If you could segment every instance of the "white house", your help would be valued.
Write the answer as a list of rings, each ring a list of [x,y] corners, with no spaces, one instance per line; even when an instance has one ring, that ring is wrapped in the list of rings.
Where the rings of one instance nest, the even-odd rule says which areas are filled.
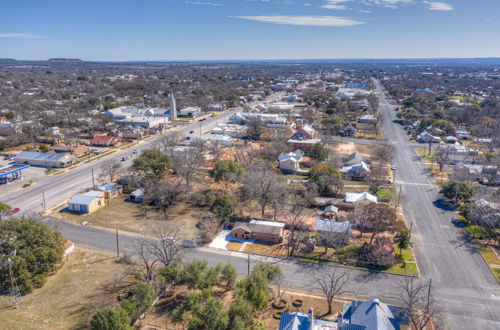
[[[362,192],[360,193],[346,193],[345,199],[345,202],[350,203],[361,203],[365,202],[369,203],[372,202],[376,203],[378,202],[377,197],[367,192]]]
[[[442,138],[435,136],[432,135],[426,131],[424,131],[418,135],[416,139],[417,142],[422,143],[440,143]]]
[[[288,173],[292,173],[297,171],[300,170],[300,162],[302,159],[304,153],[300,150],[296,150],[296,151],[285,154],[279,155],[278,159],[279,167],[283,172]]]
[[[362,180],[366,178],[371,172],[371,171],[367,164],[364,161],[360,161],[362,162],[353,165],[342,167],[340,171],[343,175],[345,179],[352,180]]]

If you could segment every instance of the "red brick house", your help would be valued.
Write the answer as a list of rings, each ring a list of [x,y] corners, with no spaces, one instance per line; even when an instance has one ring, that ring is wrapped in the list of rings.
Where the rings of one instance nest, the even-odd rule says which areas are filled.
[[[261,223],[256,223],[236,222],[232,230],[231,235],[234,239],[249,240],[253,240],[265,242],[270,243],[282,243],[283,227],[269,225]]]
[[[90,141],[91,145],[98,146],[102,146],[106,147],[116,145],[120,140],[120,138],[116,136],[104,136],[100,135],[102,136],[96,136]]]

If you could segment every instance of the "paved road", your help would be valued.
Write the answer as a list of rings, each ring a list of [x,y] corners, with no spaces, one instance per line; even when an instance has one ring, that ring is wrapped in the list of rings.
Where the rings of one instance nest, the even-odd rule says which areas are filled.
[[[500,291],[496,281],[476,251],[461,240],[460,230],[452,226],[453,213],[439,208],[434,203],[438,197],[437,189],[420,161],[400,126],[392,123],[395,116],[392,106],[385,99],[380,98],[383,128],[388,141],[397,146],[395,163],[397,167],[396,178],[401,185],[405,196],[403,207],[408,220],[413,223],[413,235],[415,243],[415,251],[423,278],[432,280],[437,302],[443,307],[443,315],[446,329],[500,329]],[[7,203],[28,205],[32,211],[38,211],[42,191],[46,191],[46,195],[57,204],[67,199],[74,191],[90,185],[90,167],[83,167],[57,177],[48,184],[40,185],[12,195]],[[380,298],[390,303],[395,303],[393,297],[398,280],[401,276],[355,270],[350,269],[351,278],[350,289],[360,298]],[[116,239],[113,231],[70,223],[46,217],[42,220],[59,228],[64,236],[82,246],[110,252],[116,252]],[[318,291],[311,283],[312,275],[320,268],[332,266],[311,264],[267,258],[266,260],[279,263],[285,273],[287,282],[291,288]],[[221,262],[231,262],[242,276],[247,273],[247,262],[246,255],[236,252],[222,252],[203,248],[192,252],[191,257],[207,260],[212,265]],[[119,234],[121,253],[133,253],[132,247],[134,236]],[[215,125],[215,120],[212,118],[204,123],[207,130],[210,125]],[[254,262],[265,258],[252,256]],[[183,130],[191,130],[189,126]]]
[[[464,242],[462,238],[462,230],[452,225],[455,218],[454,212],[445,209],[438,204],[439,191],[432,178],[428,175],[424,165],[419,159],[412,145],[407,143],[406,135],[401,126],[393,123],[396,118],[394,107],[382,97],[380,83],[376,82],[385,138],[395,147],[396,182],[401,185],[404,198],[403,208],[407,221],[413,224],[414,249],[423,278],[431,279],[437,295],[443,306],[447,328],[454,329],[487,329],[500,328],[500,291],[496,280],[474,247]]]

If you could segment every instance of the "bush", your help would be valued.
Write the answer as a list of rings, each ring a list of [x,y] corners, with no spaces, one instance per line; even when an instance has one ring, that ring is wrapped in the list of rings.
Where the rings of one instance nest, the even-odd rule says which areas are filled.
[[[273,314],[273,318],[279,320],[281,318],[281,314],[284,312],[277,312]]]
[[[7,257],[11,259],[13,273],[20,291],[23,293],[30,293],[34,288],[42,286],[49,274],[55,271],[62,260],[64,249],[63,244],[64,240],[59,233],[51,230],[48,226],[33,219],[25,218],[14,218],[0,222],[0,251],[6,251],[0,254],[0,291],[5,291],[9,290],[11,284],[8,269]],[[15,250],[16,252],[15,256],[9,253]]]
[[[494,234],[483,227],[476,225],[471,225],[466,228],[467,233],[473,238],[476,239],[490,239],[494,238]]]
[[[276,309],[280,310],[286,308],[287,306],[287,302],[283,299],[281,299],[279,303],[274,303],[273,301],[272,306],[275,310]]]
[[[294,301],[293,299],[292,305],[295,307],[301,307],[303,304],[303,300],[301,299],[295,299]]]

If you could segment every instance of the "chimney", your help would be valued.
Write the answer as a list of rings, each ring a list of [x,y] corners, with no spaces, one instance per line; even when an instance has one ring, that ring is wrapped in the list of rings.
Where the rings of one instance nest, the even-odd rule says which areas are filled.
[[[341,312],[338,313],[337,322],[337,329],[341,330],[343,326],[343,313]]]
[[[310,326],[310,330],[314,329],[313,328],[313,324],[314,318],[313,308],[311,306],[308,311],[308,319]]]

